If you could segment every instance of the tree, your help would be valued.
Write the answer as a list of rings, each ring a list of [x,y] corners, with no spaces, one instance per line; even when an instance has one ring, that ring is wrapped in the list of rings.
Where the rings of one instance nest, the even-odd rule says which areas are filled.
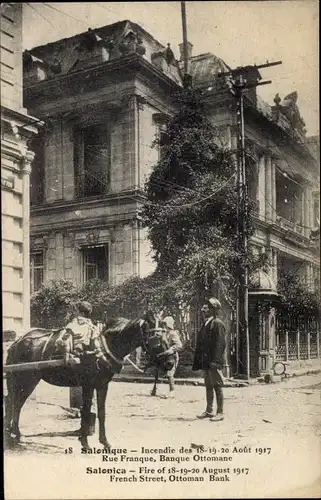
[[[320,318],[321,307],[320,294],[320,290],[311,291],[306,284],[303,283],[298,273],[291,271],[281,273],[278,285],[278,290],[280,297],[280,308],[284,314],[295,316],[301,315],[306,316],[315,316]]]
[[[31,327],[52,328],[59,328],[65,326],[75,311],[74,307],[79,297],[79,289],[70,280],[61,279],[51,281],[41,287],[31,298]]]
[[[98,279],[91,279],[86,282],[82,286],[79,291],[79,300],[84,300],[90,302],[93,308],[92,313],[92,320],[95,322],[104,322],[107,310],[110,305],[112,298],[112,287],[106,282],[102,280],[97,278]]]
[[[221,145],[217,130],[209,121],[206,116],[200,93],[191,88],[184,88],[177,97],[178,111],[168,124],[166,138],[161,144],[156,139],[156,143],[161,147],[161,158],[155,166],[145,187],[146,199],[142,214],[144,224],[148,229],[158,272],[166,279],[175,280],[183,302],[189,303],[194,297],[212,289],[214,282],[218,285],[228,301],[232,304],[236,272],[240,265],[244,265],[244,256],[238,251],[236,206],[237,194],[235,186],[235,168],[234,153]],[[249,237],[253,234],[250,204],[247,225]]]

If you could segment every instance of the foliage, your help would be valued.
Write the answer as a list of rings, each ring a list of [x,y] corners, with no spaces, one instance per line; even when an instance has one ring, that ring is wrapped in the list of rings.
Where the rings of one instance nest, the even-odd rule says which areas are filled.
[[[51,281],[41,287],[31,298],[31,327],[54,328],[58,328],[64,326],[68,321],[74,312],[74,306],[79,296],[79,290],[70,280],[61,279]]]
[[[118,285],[113,286],[99,279],[91,279],[81,287],[76,287],[70,280],[54,280],[45,285],[31,297],[31,322],[33,327],[53,328],[64,326],[75,312],[74,304],[80,300],[88,300],[92,305],[93,309],[92,318],[94,322],[99,321],[103,322],[110,317],[121,316],[133,319],[140,317],[149,309],[153,310],[156,314],[171,314],[177,317],[177,309],[179,305],[179,297],[174,283],[169,280],[165,280],[156,273],[145,278],[133,277]]]
[[[113,287],[111,291],[110,301],[107,310],[107,316],[123,315],[131,318],[135,317],[139,317],[148,310],[151,310],[158,314],[162,312],[168,314],[173,314],[175,307],[176,300],[175,295],[176,288],[171,281],[165,280],[158,274],[156,273],[144,278],[134,277],[128,279],[123,283]]]
[[[166,139],[161,145],[161,158],[155,166],[145,187],[146,199],[142,214],[144,224],[148,229],[158,273],[175,282],[182,301],[188,303],[197,295],[205,291],[210,291],[214,283],[223,284],[226,298],[230,299],[234,292],[236,271],[244,264],[244,256],[237,248],[237,227],[238,221],[236,212],[235,165],[232,152],[218,144],[220,139],[216,130],[206,117],[199,93],[191,88],[186,88],[177,96],[179,111],[168,123]],[[253,233],[253,228],[250,205],[245,229],[250,237]],[[242,211],[239,216],[244,220]]]
[[[320,295],[320,290],[312,291],[303,283],[300,277],[297,273],[288,271],[290,272],[283,272],[280,277],[278,285],[278,293],[279,291],[281,301],[280,306],[284,313],[291,315],[316,315],[320,318],[320,310],[321,306]]]
[[[107,308],[110,307],[111,300],[112,294],[112,287],[106,282],[100,279],[91,279],[82,286],[79,291],[79,300],[85,300],[90,302],[93,308],[92,315],[92,319],[94,322],[99,321],[103,321],[105,317]]]

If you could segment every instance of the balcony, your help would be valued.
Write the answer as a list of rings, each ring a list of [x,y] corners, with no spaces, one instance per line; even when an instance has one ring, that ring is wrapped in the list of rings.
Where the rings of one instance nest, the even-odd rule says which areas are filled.
[[[304,234],[304,228],[299,224],[289,220],[277,214],[276,219],[276,223],[280,228],[285,230],[286,231],[291,231],[301,236],[305,235]]]
[[[86,172],[75,177],[76,195],[77,199],[99,196],[106,194],[109,190],[110,183],[109,174],[104,172],[96,172],[94,173],[90,172]]]

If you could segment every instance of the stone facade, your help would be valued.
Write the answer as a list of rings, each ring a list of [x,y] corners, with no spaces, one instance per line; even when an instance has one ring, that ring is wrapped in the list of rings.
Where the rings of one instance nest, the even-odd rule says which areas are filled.
[[[28,328],[30,323],[29,241],[29,181],[33,154],[28,148],[28,140],[38,131],[34,124],[37,120],[29,116],[22,105],[22,4],[2,3],[1,8],[1,192],[2,202],[1,206],[2,220],[2,277],[3,330],[12,330],[18,333]]]
[[[36,153],[35,164],[31,179],[31,243],[32,291],[36,290],[42,282],[57,278],[68,278],[81,285],[89,277],[102,276],[114,285],[133,275],[146,276],[154,268],[145,231],[141,227],[139,214],[142,198],[142,189],[152,166],[158,159],[158,149],[151,147],[165,117],[173,111],[169,96],[180,81],[180,72],[177,61],[169,60],[166,49],[136,24],[125,21],[35,49],[24,54],[25,103],[47,123],[43,133],[33,145]],[[103,138],[102,143],[97,143],[100,134]],[[103,273],[102,267],[109,268]]]
[[[141,229],[139,211],[143,197],[143,185],[160,153],[152,144],[175,109],[170,95],[182,85],[182,61],[176,61],[169,45],[165,48],[139,26],[129,21],[123,21],[34,49],[24,54],[25,105],[46,123],[39,152],[35,146],[36,155],[32,181],[31,250],[35,290],[41,282],[60,277],[68,278],[79,284],[94,276],[118,283],[133,275],[143,276],[152,271],[153,267],[146,232]],[[299,112],[296,93],[291,93],[282,100],[276,96],[273,106],[263,103],[253,89],[245,99],[245,124],[246,148],[249,154],[249,194],[255,208],[256,231],[252,241],[258,252],[266,252],[270,257],[267,272],[273,283],[277,283],[280,273],[287,269],[298,270],[311,287],[319,286],[315,278],[319,268],[318,247],[309,239],[315,210],[312,200],[319,176],[318,161],[309,148],[303,121]],[[228,80],[217,75],[227,69],[224,62],[211,53],[190,57],[189,69],[195,85],[202,89],[208,116],[217,128],[219,142],[236,151],[236,107]]]
[[[315,153],[317,138],[307,138],[303,120],[300,115],[297,103],[298,96],[296,92],[291,93],[282,100],[276,96],[273,107],[261,101],[254,91],[244,98],[245,128],[245,142],[248,158],[248,180],[249,196],[254,206],[254,214],[256,225],[256,231],[251,243],[261,251],[267,252],[270,256],[269,273],[276,284],[283,270],[299,271],[302,277],[312,289],[320,285],[317,279],[312,279],[320,273],[319,245],[310,240],[311,232],[320,209],[313,201],[320,192],[319,167],[319,159]],[[222,77],[217,77],[218,73],[226,71],[225,63],[211,54],[204,54],[190,58],[190,71],[195,82],[202,88],[208,114],[212,122],[218,129],[220,141],[227,147],[236,150],[237,134],[235,101],[228,88],[228,82],[222,82]]]

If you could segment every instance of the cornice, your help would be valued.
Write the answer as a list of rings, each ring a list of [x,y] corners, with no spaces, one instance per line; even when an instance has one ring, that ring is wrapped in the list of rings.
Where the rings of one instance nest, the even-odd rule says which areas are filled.
[[[72,211],[108,206],[131,204],[137,203],[138,204],[143,202],[145,198],[142,189],[135,189],[117,193],[113,193],[105,194],[103,197],[91,199],[81,199],[66,201],[68,200],[60,200],[50,203],[46,203],[39,206],[32,206],[30,211],[32,216],[37,216],[60,213],[63,213],[69,210]]]
[[[268,129],[271,135],[272,142],[276,136],[277,138],[276,143],[281,147],[288,144],[291,148],[303,157],[307,158],[311,161],[316,165],[316,162],[312,154],[305,143],[301,143],[295,140],[295,139],[291,133],[283,128],[271,118],[269,118],[262,113],[258,108],[249,101],[249,103],[245,98],[245,104],[244,108],[246,112],[251,113],[260,118],[265,124],[269,126]]]
[[[120,225],[129,224],[136,220],[139,220],[139,216],[136,210],[129,213],[121,215],[104,216],[91,218],[84,220],[75,221],[75,220],[65,222],[61,221],[46,223],[35,226],[30,225],[30,235],[32,239],[44,235],[49,235],[53,233],[78,232],[82,232],[95,229],[107,229],[114,228]]]
[[[97,85],[97,89],[104,84],[104,77],[113,73],[122,72],[122,80],[126,79],[124,72],[127,71],[137,73],[140,71],[149,77],[156,78],[159,84],[165,85],[166,87],[179,88],[178,84],[153,65],[137,54],[134,54],[129,56],[102,63],[96,66],[73,72],[55,77],[26,86],[24,90],[26,100],[32,100],[33,96],[37,96],[37,101],[40,97],[52,100],[62,95],[63,90],[67,88],[71,89],[78,83],[86,84],[83,90],[83,95],[87,92],[92,92],[96,88],[92,88],[93,84]],[[99,77],[102,80],[98,81]],[[86,87],[90,88],[88,91]]]

